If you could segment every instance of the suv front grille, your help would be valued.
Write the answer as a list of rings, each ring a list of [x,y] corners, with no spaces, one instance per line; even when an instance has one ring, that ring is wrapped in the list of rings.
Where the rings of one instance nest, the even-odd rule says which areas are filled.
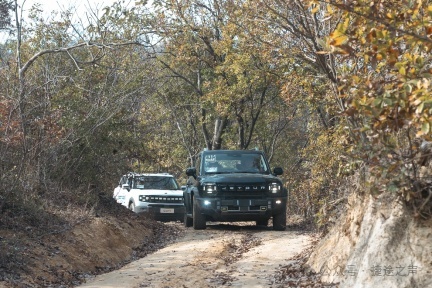
[[[218,194],[222,196],[226,199],[252,198],[256,198],[259,199],[265,197],[267,190],[266,184],[259,183],[260,184],[218,184],[217,187]]]
[[[177,196],[140,196],[139,199],[141,201],[149,202],[154,203],[183,203],[183,197]]]

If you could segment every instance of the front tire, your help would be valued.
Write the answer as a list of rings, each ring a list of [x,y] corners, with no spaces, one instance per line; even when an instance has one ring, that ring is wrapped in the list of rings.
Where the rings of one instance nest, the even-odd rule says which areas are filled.
[[[196,200],[194,198],[193,203],[193,218],[192,220],[193,224],[193,228],[196,230],[202,230],[206,229],[206,219],[204,215],[202,215],[200,209]]]
[[[273,230],[280,231],[285,231],[286,229],[286,210],[283,211],[283,212],[279,214],[273,215]]]
[[[129,208],[128,206],[129,210],[131,210],[133,212],[135,212],[135,205],[132,201],[130,204],[129,202]]]
[[[185,228],[186,227],[191,227],[193,224],[193,219],[187,216],[187,215],[186,211],[184,215],[184,220],[183,220]]]

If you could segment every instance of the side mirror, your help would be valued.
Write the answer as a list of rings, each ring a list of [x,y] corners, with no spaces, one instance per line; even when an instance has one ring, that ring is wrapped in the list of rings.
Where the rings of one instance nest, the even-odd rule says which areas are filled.
[[[196,168],[194,167],[190,167],[186,169],[186,174],[187,176],[191,176],[195,178],[196,178]]]
[[[122,189],[127,189],[125,190],[130,191],[130,186],[127,184],[123,184],[122,187]]]
[[[273,170],[273,174],[277,176],[280,175],[284,174],[283,173],[283,169],[280,167],[275,167]]]
[[[181,188],[181,190],[185,191],[187,186],[186,185],[182,185]]]

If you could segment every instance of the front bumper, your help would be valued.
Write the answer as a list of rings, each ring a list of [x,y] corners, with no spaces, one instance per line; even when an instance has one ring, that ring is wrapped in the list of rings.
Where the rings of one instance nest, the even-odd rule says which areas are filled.
[[[286,212],[287,197],[281,197],[279,198],[255,199],[229,199],[229,200],[217,198],[202,198],[196,199],[201,213],[211,220],[218,221],[255,221],[263,219],[268,219],[274,215]]]
[[[117,196],[113,198],[115,199],[117,203],[123,204],[125,200],[125,196]]]
[[[184,217],[184,204],[171,204],[149,203],[145,203],[148,205],[141,205],[135,207],[135,212],[140,213],[147,213],[151,214],[154,219],[160,221],[174,221],[178,220],[183,221]]]

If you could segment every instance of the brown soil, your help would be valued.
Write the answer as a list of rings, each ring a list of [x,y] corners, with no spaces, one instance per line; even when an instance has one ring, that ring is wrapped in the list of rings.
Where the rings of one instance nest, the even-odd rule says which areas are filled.
[[[291,263],[290,259],[310,245],[311,235],[292,231],[274,231],[269,227],[259,227],[249,223],[210,223],[206,230],[193,230],[193,228],[184,228],[184,236],[180,237],[173,243],[143,258],[133,262],[120,269],[86,280],[88,282],[78,287],[93,288],[124,287],[150,287],[154,288],[175,287],[198,287],[202,288],[235,286],[240,287],[277,287],[283,278],[276,279],[275,275],[282,266]],[[178,223],[169,225],[182,225]]]
[[[41,227],[23,226],[24,222],[30,222],[17,218],[12,218],[2,214],[0,220],[0,231],[0,288],[5,287],[73,287],[83,282],[90,275],[100,274],[116,269],[157,250],[176,238],[182,233],[176,226],[168,226],[142,215],[135,214],[117,204],[112,199],[105,199],[107,203],[97,211],[83,212],[67,212],[67,221],[57,221],[51,220],[55,225],[51,223]]]
[[[45,232],[37,231],[31,227],[26,230],[11,230],[0,226],[1,257],[0,262],[0,287],[170,287],[222,287],[227,286],[254,287],[290,287],[291,283],[315,283],[313,287],[321,287],[315,275],[308,275],[302,266],[309,253],[305,249],[311,245],[312,234],[305,233],[295,225],[291,225],[285,232],[274,231],[269,227],[258,227],[249,223],[211,223],[205,231],[196,231],[191,228],[184,228],[180,222],[161,223],[119,207],[105,214],[99,211],[75,221]]]

